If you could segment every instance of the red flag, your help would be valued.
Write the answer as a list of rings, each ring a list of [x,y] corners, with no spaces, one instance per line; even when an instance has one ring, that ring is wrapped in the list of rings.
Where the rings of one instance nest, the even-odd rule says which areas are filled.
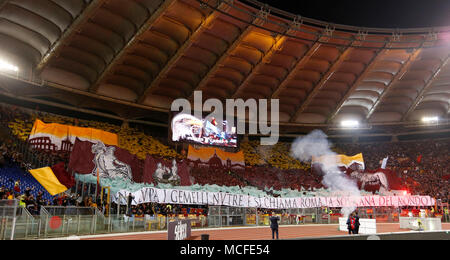
[[[144,165],[143,173],[142,182],[147,183],[149,184],[154,182],[153,175],[153,174],[156,170],[156,164],[155,159],[151,156],[147,155]]]
[[[70,189],[71,187],[75,186],[75,181],[72,175],[70,174],[66,171],[64,162],[61,162],[51,167],[52,170],[54,174],[59,181],[59,182],[65,186]]]
[[[422,155],[419,155],[417,158],[417,162],[420,163],[421,163],[422,159]]]
[[[68,168],[79,174],[91,174],[95,166],[94,161],[93,163],[94,158],[94,154],[92,152],[92,143],[87,141],[81,141],[78,139],[76,139],[70,158],[69,164]]]

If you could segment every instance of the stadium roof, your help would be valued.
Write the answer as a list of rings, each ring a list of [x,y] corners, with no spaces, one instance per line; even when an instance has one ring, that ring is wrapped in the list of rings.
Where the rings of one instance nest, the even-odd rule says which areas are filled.
[[[204,98],[217,98],[221,100],[232,98],[280,99],[280,119],[284,127],[334,125],[344,119],[351,119],[376,125],[402,125],[419,122],[425,115],[448,120],[450,112],[450,27],[400,29],[366,28],[334,24],[302,17],[264,5],[256,1],[180,0],[127,0],[125,5],[123,0],[1,0],[0,5],[0,58],[19,67],[19,72],[1,72],[0,94],[32,101],[54,102],[79,109],[102,110],[124,119],[144,119],[164,123],[173,100],[182,97],[191,98],[194,90],[202,90]]]

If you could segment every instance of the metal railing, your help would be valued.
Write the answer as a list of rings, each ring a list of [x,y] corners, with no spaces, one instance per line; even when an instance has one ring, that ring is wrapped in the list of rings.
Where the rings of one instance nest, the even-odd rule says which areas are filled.
[[[153,231],[167,231],[168,223],[181,219],[191,219],[192,229],[203,228],[208,228],[250,226],[270,226],[270,215],[255,208],[237,208],[214,206],[209,207],[208,216],[191,214],[187,215],[158,215],[128,216],[122,213],[105,216],[102,212],[95,208],[57,207],[41,207],[40,215],[34,216],[25,208],[18,207],[17,201],[0,201],[0,240],[7,240],[14,239],[18,240],[54,238],[100,234]],[[328,214],[318,207],[313,209],[295,209],[283,211],[282,214],[277,214],[280,218],[280,225],[329,224],[337,224],[341,216],[337,214]],[[398,223],[400,214],[397,209],[368,209],[358,209],[360,218],[374,218],[380,223]],[[442,216],[442,222],[449,222],[449,215]],[[338,210],[332,212],[339,213]]]
[[[84,216],[88,216],[95,215],[96,213],[96,209],[91,207],[87,207],[63,206],[46,206],[44,207],[47,213],[52,216],[77,216],[79,215]]]
[[[8,239],[13,240],[14,238],[15,231],[17,220],[18,210],[21,211],[18,207],[18,201],[16,200],[0,200],[0,240],[4,240]]]
[[[18,211],[17,218],[13,222],[13,209],[10,207],[0,207],[1,210],[11,212],[5,217],[0,218],[2,221],[0,227],[0,240],[16,239],[17,240],[53,238],[88,235],[114,233],[153,231],[167,230],[168,223],[176,220],[180,218],[187,218],[192,219],[192,228],[202,228],[207,227],[207,221],[205,216],[165,216],[161,215],[153,216],[146,215],[142,216],[133,216],[129,217],[125,214],[113,215],[106,217],[96,208],[56,207],[41,207],[40,215],[36,216],[31,215],[25,208],[16,208],[14,211]]]

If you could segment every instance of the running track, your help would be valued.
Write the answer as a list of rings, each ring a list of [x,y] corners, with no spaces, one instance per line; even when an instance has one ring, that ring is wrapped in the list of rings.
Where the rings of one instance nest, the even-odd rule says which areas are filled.
[[[268,240],[272,239],[271,232],[269,227],[251,227],[243,228],[238,228],[209,229],[195,230],[192,231],[192,240],[200,240],[201,234],[210,234],[210,240]],[[281,239],[306,238],[337,236],[347,235],[347,232],[338,231],[338,225],[304,225],[300,226],[280,226],[279,233]],[[122,234],[114,234],[80,237],[81,240],[167,240],[167,234],[166,230],[161,232],[149,232]],[[398,223],[381,223],[377,225],[377,233],[407,232],[409,230],[400,229]],[[443,223],[442,226],[443,230],[450,230],[450,223]]]

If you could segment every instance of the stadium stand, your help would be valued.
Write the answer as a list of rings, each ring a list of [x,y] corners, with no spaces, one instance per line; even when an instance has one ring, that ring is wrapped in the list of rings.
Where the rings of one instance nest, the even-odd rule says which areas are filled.
[[[411,142],[359,144],[337,144],[334,149],[338,152],[351,155],[363,152],[367,169],[377,170],[382,159],[389,156],[388,167],[399,175],[412,194],[426,194],[440,199],[444,202],[448,201],[449,192],[448,188],[449,150],[450,144],[449,140],[431,140],[419,142]],[[189,170],[195,184],[205,185],[232,186],[254,186],[263,191],[289,189],[298,191],[319,189],[324,188],[321,182],[321,177],[312,173],[309,165],[300,162],[290,156],[289,143],[280,143],[272,147],[262,147],[255,141],[244,141],[241,146],[247,166],[245,170],[228,171],[220,168],[213,169],[201,168]],[[92,127],[119,134],[119,145],[142,159],[148,154],[166,159],[181,158],[186,157],[148,135],[127,125],[119,126],[101,122],[83,120],[23,109],[16,107],[1,105],[1,123],[9,128],[11,136],[3,140],[18,140],[25,141],[31,130],[34,119],[40,118],[49,123],[59,123],[87,127]],[[55,152],[48,154],[37,154],[37,161],[46,162],[52,165],[62,161],[67,163],[68,155]],[[24,167],[20,153],[15,153],[11,156]]]

